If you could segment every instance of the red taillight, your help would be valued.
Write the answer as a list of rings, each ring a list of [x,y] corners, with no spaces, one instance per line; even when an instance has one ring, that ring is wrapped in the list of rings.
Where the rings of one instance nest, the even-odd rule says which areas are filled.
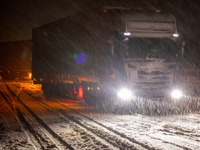
[[[79,98],[83,98],[83,90],[82,86],[79,87],[78,96]]]
[[[77,93],[75,86],[74,87],[74,94],[78,94]]]

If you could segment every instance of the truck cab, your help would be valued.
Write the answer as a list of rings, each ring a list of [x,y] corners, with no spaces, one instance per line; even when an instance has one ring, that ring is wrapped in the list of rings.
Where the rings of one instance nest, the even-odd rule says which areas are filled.
[[[179,98],[182,96],[182,92],[180,90],[176,81],[176,75],[179,59],[180,61],[181,56],[179,35],[177,30],[176,19],[173,15],[168,15],[164,14],[159,11],[143,12],[134,11],[130,9],[131,10],[122,10],[123,12],[120,18],[124,23],[122,28],[119,30],[117,38],[116,37],[109,39],[109,44],[110,50],[112,54],[112,63],[110,71],[115,69],[115,73],[111,71],[112,76],[115,78],[113,85],[118,81],[123,81],[124,83],[120,83],[122,86],[120,91],[120,86],[116,89],[115,93],[118,93],[119,97],[127,99],[131,99],[131,97],[143,98],[160,99],[173,97],[174,98]],[[126,97],[129,92],[130,97]],[[112,15],[112,10],[110,10]]]

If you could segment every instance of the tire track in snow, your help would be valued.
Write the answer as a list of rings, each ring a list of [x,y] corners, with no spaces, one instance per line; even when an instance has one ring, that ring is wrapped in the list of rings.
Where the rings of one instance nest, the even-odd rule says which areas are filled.
[[[149,149],[154,150],[154,148],[150,147],[149,146],[142,143],[139,143],[133,139],[131,139],[125,135],[118,132],[114,130],[96,122],[93,120],[96,124],[98,124],[103,128],[109,131],[110,132],[112,132],[112,136],[110,133],[109,136],[110,137],[106,137],[108,136],[108,132],[106,132],[103,130],[99,130],[99,129],[92,126],[91,127],[87,126],[80,121],[79,121],[80,119],[68,114],[61,110],[60,112],[65,116],[62,117],[65,117],[73,122],[74,122],[80,126],[85,128],[86,130],[91,132],[100,138],[104,140],[115,147],[121,149]],[[24,92],[28,95],[35,99],[37,101],[44,105],[45,107],[49,107],[51,111],[55,111],[53,108],[39,99],[35,97],[29,93],[25,91],[22,92]],[[120,137],[120,139],[118,138],[116,138],[116,136]],[[69,108],[67,108],[73,111],[75,111]],[[123,142],[127,141],[126,142],[126,143]],[[17,88],[19,88],[18,86]],[[83,115],[82,113],[81,115]],[[90,120],[91,122],[91,119]]]
[[[149,136],[151,138],[161,141],[164,143],[166,143],[176,146],[180,148],[188,149],[192,149],[189,147],[193,147],[192,145],[190,146],[187,144],[184,146],[180,143],[179,144],[175,143],[172,141],[171,142],[167,140],[162,139],[164,138],[155,137],[150,135],[146,135]],[[85,116],[79,112],[75,111],[72,109],[66,106],[63,107],[66,107],[71,110],[79,114],[80,116],[80,114],[83,115],[83,117],[84,117],[90,120],[90,122],[92,120],[93,122],[95,121],[95,122],[97,121],[93,120],[92,119],[87,117],[88,116]],[[194,139],[187,136],[188,135],[184,136],[186,135],[180,133],[180,136],[184,138],[189,138],[190,140],[194,140]],[[95,127],[93,125],[89,125],[92,126],[89,128],[93,128],[93,131]],[[163,133],[164,134],[168,132],[169,133],[171,132],[169,131],[170,132],[166,131],[162,131]],[[148,125],[149,122],[147,123],[148,122],[143,122]],[[62,104],[58,102],[60,105],[64,105]],[[152,149],[150,148],[152,147],[148,148],[146,149]],[[98,122],[96,123],[98,124],[100,123]],[[150,124],[152,125],[152,121]],[[111,130],[113,130],[112,127]],[[141,143],[140,140],[139,142]],[[119,134],[121,134],[120,132]],[[131,138],[130,140],[132,140]],[[134,140],[136,140],[135,138]]]
[[[34,100],[38,102],[38,104],[39,104],[50,112],[51,112],[56,115],[60,117],[66,121],[67,122],[71,121],[72,122],[77,124],[79,128],[81,128],[85,129],[81,124],[80,124],[76,122],[75,121],[74,119],[65,117],[60,115],[61,114],[59,114],[54,110],[49,107],[52,107],[48,105],[43,102],[30,94],[24,91],[20,91],[23,92],[28,95],[28,96],[33,98]],[[121,149],[124,147],[119,147],[118,145],[114,145],[108,142],[108,143],[112,149]],[[100,139],[100,141],[104,140],[102,137],[98,137],[96,134],[93,133],[89,136],[91,136],[91,135],[95,137],[94,140],[95,138]],[[77,129],[75,129],[79,131],[81,130]],[[86,132],[84,134],[88,135]],[[104,141],[104,142],[105,143],[107,141]],[[19,88],[18,86],[17,88]],[[90,130],[88,130],[86,129],[88,131]],[[104,147],[106,147],[105,145]],[[103,143],[102,144],[103,146]]]
[[[10,100],[8,99],[7,98],[4,94],[4,92],[3,94],[1,90],[0,93],[4,100],[4,104],[5,103],[7,107],[16,119],[21,128],[21,129],[25,134],[27,136],[28,140],[32,146],[33,146],[35,150],[37,150],[37,146],[33,143],[35,142],[31,140],[33,139],[29,136],[31,136],[31,133],[27,132],[23,125],[21,124],[23,124],[20,120],[19,118],[14,111],[15,111],[12,104]]]
[[[66,149],[74,150],[74,148],[64,140],[47,125],[44,121],[40,118],[26,105],[22,101],[19,97],[19,96],[16,95],[6,83],[5,84],[5,85],[12,95],[16,97],[18,102],[22,104],[29,112],[38,122],[44,129],[48,131],[48,133],[50,133],[55,140],[55,141],[59,141],[60,144],[55,143],[57,144],[55,145],[64,145]],[[57,149],[61,149],[63,148],[59,148]],[[53,140],[52,142],[54,142]],[[48,135],[47,136],[48,138]],[[43,147],[42,148],[43,150]]]

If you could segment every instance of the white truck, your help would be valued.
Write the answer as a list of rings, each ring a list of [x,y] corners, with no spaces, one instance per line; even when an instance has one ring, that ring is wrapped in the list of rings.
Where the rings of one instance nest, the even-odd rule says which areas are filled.
[[[176,21],[175,17],[171,15],[167,15],[157,11],[143,11],[133,10],[129,8],[109,7],[104,7],[99,9],[80,14],[62,19],[52,23],[33,29],[33,36],[32,40],[33,44],[32,67],[34,83],[41,83],[46,96],[65,96],[88,100],[91,99],[95,100],[100,99],[106,100],[114,97],[114,99],[129,100],[142,97],[149,98],[160,98],[167,97],[180,98],[182,95],[180,89],[177,89],[176,80],[176,74],[177,62],[181,55],[181,43],[178,39],[178,35]]]

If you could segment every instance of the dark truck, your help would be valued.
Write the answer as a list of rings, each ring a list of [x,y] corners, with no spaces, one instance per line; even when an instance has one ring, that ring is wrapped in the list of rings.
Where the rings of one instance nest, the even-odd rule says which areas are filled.
[[[42,84],[42,88],[46,96],[64,96],[89,100],[105,99],[103,100],[113,99],[117,101],[117,99],[126,100],[131,100],[135,98],[160,98],[167,97],[180,98],[182,95],[181,91],[177,89],[176,76],[177,62],[181,55],[181,43],[178,39],[176,20],[174,16],[170,15],[166,15],[158,11],[152,11],[135,10],[127,8],[111,7],[102,8],[83,13],[53,22],[33,29],[32,36],[32,66],[33,82]]]

